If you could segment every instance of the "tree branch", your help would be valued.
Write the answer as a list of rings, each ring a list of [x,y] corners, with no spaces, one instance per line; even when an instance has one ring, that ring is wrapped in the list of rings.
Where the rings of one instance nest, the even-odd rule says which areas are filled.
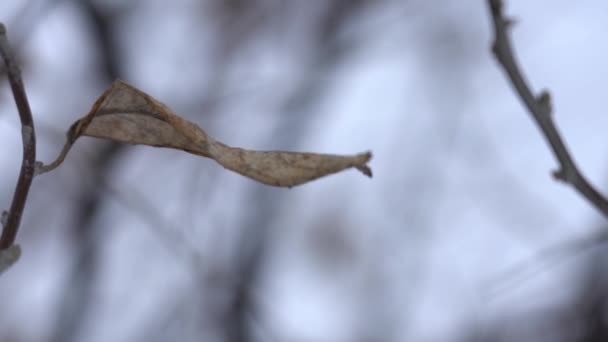
[[[586,179],[578,169],[559,133],[553,121],[550,94],[546,91],[542,91],[537,97],[533,94],[517,64],[508,34],[508,30],[513,22],[503,15],[503,0],[487,0],[493,22],[495,38],[492,47],[492,52],[510,80],[513,87],[519,96],[544,135],[545,139],[549,144],[559,164],[559,169],[553,172],[554,177],[571,185],[597,209],[606,217],[608,217],[608,200],[599,193]]]
[[[34,177],[36,154],[36,147],[34,126],[31,111],[21,77],[21,72],[14,59],[11,52],[4,24],[0,23],[0,53],[5,63],[8,77],[19,114],[22,127],[23,153],[23,157],[19,176],[9,212],[2,221],[3,225],[2,233],[0,236],[0,250],[7,249],[14,243],[18,230],[30,187]]]

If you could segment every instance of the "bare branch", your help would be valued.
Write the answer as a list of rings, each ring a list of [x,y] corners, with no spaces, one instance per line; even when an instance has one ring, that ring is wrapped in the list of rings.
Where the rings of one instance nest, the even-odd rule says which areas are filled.
[[[11,52],[4,24],[0,23],[0,52],[5,63],[8,77],[16,104],[19,114],[22,127],[23,155],[21,169],[9,212],[4,221],[3,228],[0,238],[0,250],[7,249],[14,243],[18,230],[30,187],[34,177],[36,154],[36,146],[34,126],[31,111],[21,77],[21,73],[19,68],[15,62]]]
[[[559,164],[559,169],[553,172],[554,177],[571,185],[597,209],[608,218],[608,200],[597,191],[586,179],[578,169],[559,133],[553,121],[551,104],[549,92],[543,90],[537,97],[533,94],[517,64],[508,34],[508,30],[513,21],[505,17],[503,11],[503,0],[487,0],[493,22],[495,38],[492,47],[492,52],[504,70],[510,80],[512,85],[544,135],[545,139],[549,144]]]

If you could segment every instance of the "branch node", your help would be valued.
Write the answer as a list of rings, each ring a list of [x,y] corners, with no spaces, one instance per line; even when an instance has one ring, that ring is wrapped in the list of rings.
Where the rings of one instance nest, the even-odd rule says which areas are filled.
[[[491,51],[494,56],[498,59],[500,58],[499,47],[498,41],[494,40],[491,46]]]
[[[553,178],[559,181],[567,182],[566,177],[566,173],[565,173],[563,168],[560,167],[559,169],[553,171],[552,174]]]
[[[537,101],[538,103],[546,114],[549,115],[552,113],[552,103],[551,96],[548,90],[544,89],[543,89],[539,95],[538,94]]]
[[[571,167],[560,166],[560,169],[552,171],[552,176],[557,180],[566,183],[570,184],[576,187],[578,186],[579,182],[580,175],[577,170]]]
[[[14,264],[17,262],[21,255],[21,249],[19,245],[14,244],[9,247],[5,249],[0,250],[0,275],[4,272]]]
[[[502,18],[502,23],[504,27],[505,30],[508,30],[518,23],[518,20],[513,18],[509,18],[505,17],[506,18]]]
[[[46,165],[41,161],[36,161],[34,164],[34,176],[37,176],[46,172]]]

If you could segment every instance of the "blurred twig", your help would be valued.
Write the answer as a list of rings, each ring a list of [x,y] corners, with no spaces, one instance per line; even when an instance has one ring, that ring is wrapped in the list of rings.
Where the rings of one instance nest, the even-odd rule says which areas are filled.
[[[279,141],[281,146],[291,148],[298,145],[306,134],[309,125],[314,119],[316,112],[312,109],[327,87],[326,79],[319,78],[318,74],[331,75],[344,60],[353,47],[352,45],[341,46],[339,38],[341,29],[369,3],[359,0],[340,0],[327,3],[322,13],[314,24],[308,26],[307,45],[311,47],[304,64],[306,69],[305,76],[283,100],[279,112],[287,114],[278,117],[271,139],[275,144]],[[241,227],[246,227],[237,243],[235,263],[232,271],[239,280],[233,285],[231,305],[226,318],[226,341],[245,342],[254,340],[252,322],[256,319],[260,322],[265,321],[253,296],[254,290],[258,287],[268,261],[268,254],[275,242],[274,221],[284,198],[270,189],[253,185],[247,190],[246,203],[253,203],[246,212],[242,213]],[[269,326],[265,329],[270,332],[273,328]]]
[[[591,234],[554,244],[535,252],[533,256],[511,266],[505,271],[501,271],[498,277],[492,281],[494,283],[487,292],[483,296],[487,299],[491,299],[510,291],[539,275],[547,271],[551,267],[556,267],[559,263],[568,260],[565,259],[579,255],[579,253],[590,251],[595,247],[599,247],[608,242],[608,232],[604,229],[600,229],[592,234]]]
[[[512,85],[542,132],[559,164],[559,169],[553,172],[554,177],[571,185],[599,211],[608,218],[608,200],[595,189],[580,172],[559,133],[553,121],[550,96],[548,91],[542,91],[537,97],[533,94],[522,73],[516,61],[508,34],[508,30],[513,22],[503,14],[503,0],[488,0],[488,4],[493,23],[495,36],[492,48],[493,54],[506,73]],[[538,253],[539,259],[551,260],[555,261],[560,257],[569,256],[606,242],[608,238],[608,234],[605,230],[601,230],[583,238],[571,240],[565,243],[552,246]],[[518,282],[537,273],[541,269],[529,267],[525,265],[517,265],[514,269],[515,271],[508,272],[507,277],[512,278]],[[505,286],[501,286],[504,291]]]
[[[23,157],[19,176],[10,209],[3,223],[3,229],[0,238],[0,249],[3,250],[8,248],[13,244],[20,225],[21,219],[29,191],[34,175],[36,156],[36,145],[34,125],[31,111],[26,94],[21,76],[20,70],[14,60],[12,52],[10,48],[4,24],[0,23],[0,52],[5,63],[9,80],[19,115],[22,127],[23,153]]]
[[[99,280],[99,266],[101,261],[103,236],[98,220],[100,211],[107,199],[104,191],[99,191],[101,183],[112,170],[116,162],[124,150],[124,146],[116,143],[102,144],[90,161],[90,171],[87,175],[87,183],[81,184],[80,191],[74,209],[75,220],[70,230],[71,246],[74,261],[69,270],[65,285],[59,296],[59,301],[54,316],[55,320],[53,330],[48,340],[66,342],[78,340],[81,332],[91,314],[91,308],[94,302],[95,290]],[[114,29],[118,20],[110,14],[105,14],[95,1],[73,1],[82,9],[82,13],[91,25],[92,39],[98,44],[99,50],[99,73],[100,83],[107,84],[120,77],[123,65],[118,49]]]
[[[512,85],[535,121],[542,131],[554,154],[559,163],[559,169],[553,172],[554,177],[571,185],[597,209],[608,218],[608,202],[586,179],[580,172],[553,122],[550,96],[547,91],[542,91],[537,97],[533,94],[517,64],[508,34],[508,30],[513,21],[503,15],[503,0],[487,0],[493,22],[495,38],[492,48],[492,52],[508,76]]]

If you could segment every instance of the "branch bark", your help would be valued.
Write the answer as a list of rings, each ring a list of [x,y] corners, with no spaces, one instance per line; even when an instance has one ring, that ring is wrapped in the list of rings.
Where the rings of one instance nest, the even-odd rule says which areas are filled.
[[[608,219],[608,200],[595,189],[580,172],[559,133],[553,121],[550,95],[548,91],[542,91],[537,97],[533,94],[520,69],[514,55],[508,31],[513,21],[506,17],[503,12],[503,0],[488,0],[489,9],[492,17],[495,38],[492,47],[492,52],[508,77],[513,87],[543,134],[559,164],[559,169],[552,173],[555,178],[571,185],[599,211]]]
[[[14,242],[20,225],[21,219],[31,184],[33,180],[34,176],[36,156],[36,146],[34,125],[30,108],[22,80],[20,70],[13,57],[8,40],[4,24],[0,23],[0,52],[6,66],[8,79],[10,84],[18,111],[22,127],[23,155],[20,173],[10,208],[3,223],[3,229],[0,238],[0,251],[9,248]]]

